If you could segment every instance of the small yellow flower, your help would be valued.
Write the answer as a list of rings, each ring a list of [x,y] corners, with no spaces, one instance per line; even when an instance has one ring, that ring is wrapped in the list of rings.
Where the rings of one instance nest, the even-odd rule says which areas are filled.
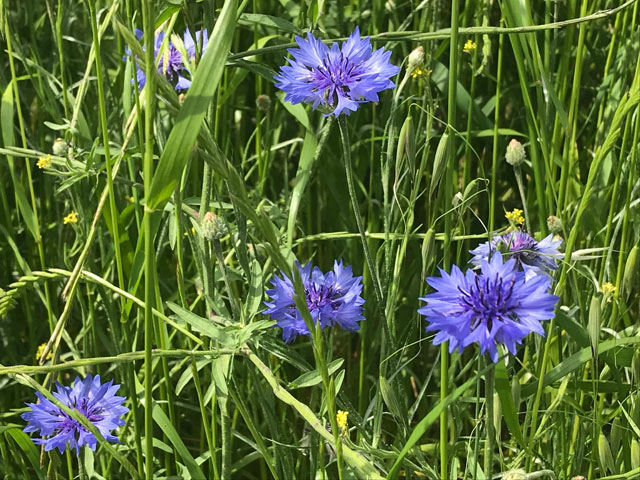
[[[126,195],[124,196],[125,200],[126,200],[130,203],[134,203],[134,198],[132,196]]]
[[[77,223],[78,219],[78,215],[77,212],[73,211],[66,215],[63,219],[63,224],[69,224],[69,223],[73,224]]]
[[[36,360],[40,359],[43,353],[46,346],[46,343],[44,343],[39,346],[35,355]],[[46,360],[50,360],[52,357],[52,353],[50,350],[45,357]]]
[[[610,282],[606,282],[601,286],[602,292],[606,295],[610,295],[616,292],[616,287]]]
[[[428,69],[420,67],[416,67],[411,73],[411,77],[414,79],[420,77],[428,78],[432,71],[431,69]]]
[[[47,155],[39,157],[37,163],[38,168],[43,169],[49,168],[51,164],[51,155],[47,154]]]
[[[509,222],[520,225],[524,224],[525,220],[523,216],[523,211],[517,208],[510,212],[506,212],[505,216]]]
[[[466,42],[464,45],[463,50],[465,53],[472,53],[476,48],[476,43],[469,39]]]
[[[348,415],[348,411],[346,411],[338,410],[336,417],[338,426],[341,431],[341,435],[346,435],[348,431],[348,423],[347,419]]]

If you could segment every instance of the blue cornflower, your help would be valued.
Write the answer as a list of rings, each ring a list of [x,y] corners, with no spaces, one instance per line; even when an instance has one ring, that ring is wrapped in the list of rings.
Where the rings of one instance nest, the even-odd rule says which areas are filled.
[[[489,261],[482,260],[480,274],[470,269],[463,274],[457,266],[452,266],[451,275],[440,269],[441,277],[427,277],[426,282],[437,291],[420,299],[428,303],[417,311],[426,317],[428,324],[425,331],[435,331],[434,345],[449,341],[449,349],[451,353],[457,348],[461,351],[471,343],[478,343],[482,354],[488,351],[494,363],[498,360],[497,344],[503,344],[512,354],[516,354],[516,344],[520,344],[523,338],[531,332],[544,336],[544,329],[539,321],[551,319],[554,315],[554,307],[559,298],[549,293],[550,279],[545,276],[536,276],[527,280],[524,274],[515,269],[515,259],[510,259],[503,263],[501,253],[495,253]]]
[[[113,385],[113,381],[104,384],[100,384],[100,376],[88,375],[83,381],[76,377],[72,387],[64,386],[57,383],[57,392],[52,394],[60,402],[84,416],[97,428],[105,439],[115,443],[119,443],[118,439],[110,433],[118,427],[126,423],[120,418],[130,410],[126,407],[121,406],[126,398],[114,395],[121,385]],[[57,447],[62,454],[66,448],[75,449],[78,455],[80,447],[86,444],[95,451],[97,441],[96,437],[81,424],[70,417],[61,409],[39,392],[35,392],[40,403],[27,403],[31,410],[20,415],[28,423],[23,432],[35,432],[39,430],[42,438],[33,438],[35,444],[44,444],[46,452]]]
[[[381,48],[373,52],[369,37],[361,38],[357,27],[341,48],[335,43],[329,48],[309,32],[306,39],[296,36],[299,47],[288,51],[295,59],[290,60],[290,65],[281,67],[280,74],[275,76],[276,86],[286,93],[285,99],[293,104],[304,102],[313,102],[314,109],[321,104],[333,110],[325,116],[333,114],[337,116],[341,114],[357,110],[359,103],[378,102],[378,92],[396,87],[390,79],[401,70],[389,62],[391,52]]]
[[[162,51],[162,44],[165,37],[165,33],[161,32],[156,35],[154,41],[154,58],[158,64],[158,72],[166,77],[169,82],[175,85],[175,90],[187,90],[191,85],[191,80],[184,76],[187,73],[192,74],[190,63],[195,60],[196,46],[192,36],[188,29],[184,33],[183,40],[183,44],[188,57],[187,62],[172,41],[167,42],[166,50]],[[208,35],[206,29],[195,32],[195,37],[198,44],[202,43],[202,51],[204,51],[208,43]],[[144,70],[141,69],[135,62],[137,80],[139,88],[143,88],[146,83],[146,76]],[[136,29],[135,33],[138,40],[142,39],[144,33],[140,30]],[[131,56],[131,52],[128,46],[125,50],[126,56]]]
[[[518,231],[496,236],[490,241],[480,244],[476,249],[469,251],[475,256],[470,260],[473,265],[480,266],[483,260],[488,260],[493,253],[499,252],[515,260],[515,268],[524,271],[527,279],[540,274],[547,275],[558,268],[556,261],[563,256],[558,250],[562,240],[553,240],[553,235],[549,235],[539,242],[525,232]]]
[[[304,267],[296,262],[296,266],[299,270],[306,297],[307,305],[314,323],[319,323],[322,329],[336,324],[345,330],[354,331],[359,329],[358,321],[366,320],[362,313],[365,300],[360,295],[362,288],[362,277],[354,277],[351,266],[344,266],[342,261],[334,261],[333,270],[325,274],[317,267],[312,267],[311,262]],[[273,298],[264,304],[269,308],[264,313],[271,316],[283,331],[283,338],[287,344],[294,340],[297,335],[311,335],[306,324],[294,301],[295,290],[292,281],[285,273],[281,271],[282,277],[275,275],[271,282],[275,288],[267,290],[266,294]]]

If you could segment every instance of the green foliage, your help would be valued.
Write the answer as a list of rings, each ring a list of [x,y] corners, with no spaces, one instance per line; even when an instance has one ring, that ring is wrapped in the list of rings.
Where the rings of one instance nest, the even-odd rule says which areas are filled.
[[[631,479],[640,476],[640,303],[638,250],[640,243],[640,14],[637,0],[459,2],[458,16],[447,1],[309,0],[286,1],[62,0],[27,2],[0,0],[0,311],[0,473],[3,478],[374,478],[490,478]],[[486,363],[473,345],[460,354],[435,346],[416,310],[429,288],[423,279],[454,263],[465,270],[471,248],[509,226],[503,212],[523,209],[536,239],[546,236],[549,215],[560,219],[564,257],[554,277],[554,292],[562,299],[544,337],[529,335],[516,355],[504,355],[496,365]],[[329,43],[348,36],[356,25],[401,68],[395,87],[338,122],[309,106],[287,103],[272,81],[297,36],[311,30]],[[129,409],[115,445],[99,437],[98,451],[81,455],[44,452],[30,440],[20,416],[39,390],[49,397],[55,380],[65,384],[90,372],[119,384]],[[299,307],[305,305],[294,263],[311,261],[325,271],[339,258],[363,277],[366,319],[357,334],[329,328],[285,346],[275,322],[262,314],[271,277],[281,269],[295,281]],[[197,58],[191,89],[179,93],[160,71],[155,78],[153,115],[145,126],[146,94],[135,90],[136,68],[124,49],[130,48],[143,69],[142,1],[156,13],[151,22],[168,36],[208,29],[210,46]],[[512,137],[524,144],[526,159],[519,169],[525,191],[521,196],[514,170],[503,158]],[[407,72],[407,55],[421,45],[426,57],[419,71]],[[201,222],[212,211],[224,236],[204,236]],[[348,432],[337,427],[336,411],[348,411]],[[144,159],[153,161],[153,175],[144,176]]]

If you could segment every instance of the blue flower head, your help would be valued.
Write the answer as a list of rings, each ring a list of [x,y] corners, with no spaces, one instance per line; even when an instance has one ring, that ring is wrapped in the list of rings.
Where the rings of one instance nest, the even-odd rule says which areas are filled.
[[[171,83],[175,86],[175,90],[187,90],[191,85],[191,80],[184,75],[192,73],[190,64],[195,60],[196,54],[196,45],[193,37],[188,29],[184,32],[183,40],[184,47],[188,58],[187,62],[172,41],[167,42],[166,50],[161,48],[165,37],[165,33],[161,32],[156,35],[154,41],[154,58],[158,64],[158,72],[166,78]],[[208,43],[208,35],[206,29],[195,32],[195,38],[198,43],[198,48],[202,43],[202,51],[204,51]],[[146,83],[146,76],[144,72],[135,61],[137,80],[140,90]],[[142,39],[144,33],[140,30],[136,29],[135,33],[138,40]],[[125,50],[126,56],[131,56],[131,50],[127,47]]]
[[[101,385],[99,376],[88,375],[83,381],[76,377],[72,387],[64,386],[57,383],[57,392],[52,394],[60,402],[84,416],[97,428],[105,439],[111,442],[118,443],[118,439],[110,433],[118,427],[126,423],[120,418],[130,410],[122,405],[126,398],[114,395],[121,385],[113,385],[113,381]],[[41,438],[33,438],[34,443],[44,445],[45,452],[56,448],[63,454],[65,448],[74,449],[78,455],[80,447],[86,444],[95,452],[97,441],[96,437],[81,424],[73,419],[39,392],[35,392],[40,403],[27,403],[31,410],[20,416],[29,423],[24,429],[24,433],[40,431]]]
[[[441,277],[427,277],[426,282],[437,291],[420,299],[428,303],[417,311],[425,316],[428,324],[425,330],[437,332],[433,344],[439,344],[449,340],[449,351],[453,352],[457,347],[460,351],[473,343],[478,343],[482,354],[488,352],[494,362],[498,361],[498,344],[503,344],[512,354],[516,354],[516,347],[531,331],[544,336],[544,330],[540,322],[554,317],[554,307],[559,298],[549,293],[550,279],[546,276],[537,276],[527,279],[524,274],[515,269],[515,259],[510,259],[503,263],[501,254],[497,253],[492,256],[490,261],[482,260],[480,274],[470,269],[463,274],[457,266],[452,266],[451,275],[440,269]]]
[[[354,277],[350,266],[343,266],[342,262],[334,261],[333,270],[325,274],[317,267],[312,267],[311,262],[304,267],[295,262],[300,273],[305,293],[307,305],[314,323],[319,323],[322,329],[329,326],[338,325],[344,330],[355,331],[359,329],[358,321],[366,319],[362,315],[364,300],[360,295],[362,291],[362,277]],[[272,300],[264,303],[268,308],[264,313],[271,316],[283,331],[283,338],[287,344],[294,340],[297,335],[311,335],[301,314],[296,307],[294,298],[295,292],[292,280],[282,271],[282,277],[275,275],[271,282],[274,287],[265,292]]]
[[[488,260],[493,253],[499,252],[506,256],[515,260],[515,268],[524,272],[527,279],[537,275],[547,275],[558,268],[556,261],[563,256],[558,250],[562,240],[553,240],[553,236],[549,235],[539,242],[526,233],[517,231],[493,237],[491,241],[480,244],[476,249],[469,251],[475,256],[470,260],[473,265],[480,266],[482,262]]]
[[[401,70],[389,62],[391,53],[383,48],[373,51],[369,37],[361,39],[358,26],[340,48],[336,42],[329,48],[309,32],[306,39],[295,36],[299,48],[288,49],[293,58],[289,65],[281,67],[280,74],[275,76],[276,86],[286,93],[285,99],[293,104],[312,101],[314,110],[319,104],[333,110],[325,116],[333,114],[337,116],[344,112],[348,114],[356,110],[361,103],[378,101],[378,92],[396,87],[390,79]]]

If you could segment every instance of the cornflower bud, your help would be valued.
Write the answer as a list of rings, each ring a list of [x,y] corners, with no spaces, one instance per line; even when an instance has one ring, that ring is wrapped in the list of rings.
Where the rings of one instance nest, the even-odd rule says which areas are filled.
[[[422,65],[424,60],[424,50],[422,46],[418,46],[410,53],[408,57],[408,62],[407,69],[410,73],[416,68]]]
[[[552,233],[557,234],[561,232],[562,230],[562,221],[557,217],[552,215],[550,216],[549,216],[547,220],[547,224],[549,229]]]
[[[516,139],[512,139],[507,148],[505,157],[507,162],[511,165],[515,167],[521,165],[524,161],[526,157],[526,153],[523,145]]]
[[[259,110],[263,112],[266,112],[270,110],[272,102],[269,96],[265,94],[260,94],[256,99],[256,105]]]
[[[212,212],[206,212],[202,221],[201,226],[203,235],[207,240],[211,241],[219,239],[224,236],[227,232],[226,226],[221,218]]]
[[[67,142],[63,139],[61,138],[57,138],[54,142],[52,148],[53,154],[57,156],[66,156],[68,152],[68,146]]]

